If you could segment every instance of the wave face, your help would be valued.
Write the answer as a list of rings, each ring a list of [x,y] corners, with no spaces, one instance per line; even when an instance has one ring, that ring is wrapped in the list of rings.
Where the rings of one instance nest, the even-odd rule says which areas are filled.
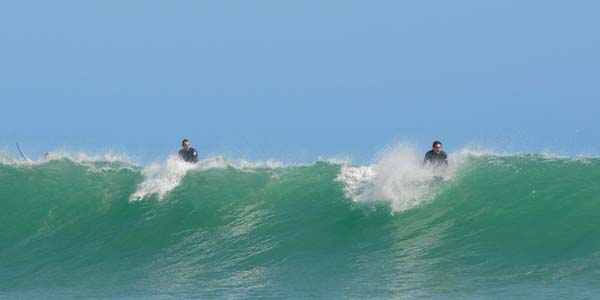
[[[144,168],[116,161],[77,162],[63,158],[37,164],[0,163],[0,299],[253,299],[258,298],[295,299],[594,299],[600,292],[600,160],[554,158],[537,155],[453,155],[451,162],[458,162],[440,179],[430,179],[435,170],[422,169],[410,151],[398,150],[370,166],[351,166],[345,163],[319,162],[309,165],[274,166],[267,164],[247,166],[206,162],[194,167],[180,166],[172,161]]]

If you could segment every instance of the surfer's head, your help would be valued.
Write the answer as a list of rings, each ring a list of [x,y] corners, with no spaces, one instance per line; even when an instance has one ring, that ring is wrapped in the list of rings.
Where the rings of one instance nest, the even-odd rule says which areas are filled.
[[[188,139],[183,139],[182,143],[182,147],[186,150],[188,150],[190,146],[190,143]]]
[[[432,146],[433,150],[435,153],[439,153],[440,152],[442,148],[442,144],[441,142],[436,140],[436,141],[433,142]]]

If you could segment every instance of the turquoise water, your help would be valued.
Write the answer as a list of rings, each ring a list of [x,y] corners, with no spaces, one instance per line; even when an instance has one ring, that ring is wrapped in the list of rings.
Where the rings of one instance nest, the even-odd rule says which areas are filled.
[[[117,161],[79,161],[63,158],[32,164],[9,162],[0,165],[0,299],[11,299],[431,299],[600,299],[600,158],[571,159],[529,155],[467,155],[441,180],[430,180],[427,171],[417,169],[401,158],[385,159],[365,167],[322,161],[307,165],[249,166],[207,163],[192,167],[170,163],[143,167]]]

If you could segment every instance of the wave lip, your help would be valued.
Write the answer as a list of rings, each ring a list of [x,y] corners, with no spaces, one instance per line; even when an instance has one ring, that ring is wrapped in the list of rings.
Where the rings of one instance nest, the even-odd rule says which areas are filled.
[[[139,184],[135,193],[130,196],[130,201],[137,201],[153,194],[156,194],[160,200],[170,191],[179,185],[181,181],[188,171],[192,170],[198,167],[200,165],[191,164],[184,161],[176,155],[171,155],[164,164],[154,163],[151,164],[142,170],[142,174],[145,178],[144,181]]]

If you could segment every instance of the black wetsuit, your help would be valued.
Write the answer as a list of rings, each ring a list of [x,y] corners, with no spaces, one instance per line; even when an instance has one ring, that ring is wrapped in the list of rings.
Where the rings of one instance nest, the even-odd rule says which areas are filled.
[[[185,149],[181,149],[179,152],[179,155],[184,161],[194,163],[198,162],[198,156],[197,151],[193,148],[189,147],[187,151]]]
[[[440,152],[436,154],[432,149],[425,154],[424,162],[422,163],[427,164],[431,164],[435,166],[447,166],[448,163],[447,158],[447,154],[443,151],[440,150]]]

